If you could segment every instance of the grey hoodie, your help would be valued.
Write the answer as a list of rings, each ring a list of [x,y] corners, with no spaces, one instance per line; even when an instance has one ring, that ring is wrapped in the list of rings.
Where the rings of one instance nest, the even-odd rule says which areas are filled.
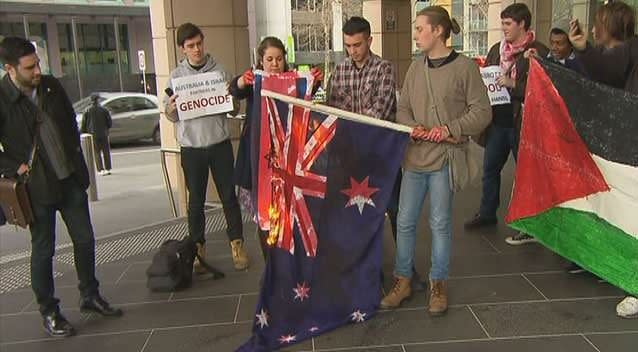
[[[177,132],[177,140],[180,146],[185,147],[189,147],[202,148],[225,141],[230,137],[225,114],[219,114],[217,115],[211,115],[193,119],[176,122]],[[218,72],[222,74],[225,80],[229,81],[229,75],[220,64],[216,63],[211,56],[207,54],[205,66],[198,70],[193,69],[185,58],[178,65],[171,73],[169,81],[169,87],[173,90],[172,79],[201,73]],[[165,97],[164,102],[166,107],[169,98]]]

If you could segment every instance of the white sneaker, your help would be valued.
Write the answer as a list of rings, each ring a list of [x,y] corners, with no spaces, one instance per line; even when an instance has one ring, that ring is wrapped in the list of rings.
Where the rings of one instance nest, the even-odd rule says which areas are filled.
[[[529,235],[522,232],[518,232],[516,235],[507,237],[505,240],[506,242],[507,243],[514,246],[521,245],[538,242],[535,238]]]
[[[100,171],[98,171],[98,174],[101,176],[105,176],[106,174],[104,170]]]
[[[638,298],[632,296],[628,296],[622,301],[617,305],[616,309],[618,317],[629,319],[633,319],[638,318]]]
[[[105,175],[111,175],[111,171],[109,170],[105,170]]]

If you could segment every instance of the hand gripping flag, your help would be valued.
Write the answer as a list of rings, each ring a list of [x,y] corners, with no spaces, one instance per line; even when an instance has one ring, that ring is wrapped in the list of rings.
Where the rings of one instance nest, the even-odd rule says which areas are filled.
[[[573,72],[553,64],[532,60],[528,79],[520,144],[512,200],[506,220],[512,227],[532,235],[549,248],[631,294],[638,294],[638,118],[638,96],[586,80]]]
[[[381,298],[382,235],[385,213],[409,136],[409,134],[341,119],[336,115],[321,114],[274,98],[262,96],[262,89],[308,100],[311,94],[312,79],[294,72],[280,75],[257,77],[253,110],[262,119],[253,126],[253,155],[259,155],[254,166],[259,226],[269,232],[269,256],[253,321],[253,336],[238,351],[272,351],[304,340],[347,324],[364,322],[375,314]]]

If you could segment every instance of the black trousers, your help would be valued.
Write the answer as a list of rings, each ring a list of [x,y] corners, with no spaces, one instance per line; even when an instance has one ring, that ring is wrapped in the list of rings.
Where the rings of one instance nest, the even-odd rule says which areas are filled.
[[[55,252],[56,226],[56,212],[60,212],[66,225],[73,244],[75,266],[79,283],[79,289],[82,297],[87,297],[97,294],[99,284],[95,276],[95,244],[93,228],[91,223],[87,196],[86,192],[72,176],[61,181],[62,193],[62,200],[55,204],[43,204],[33,203],[34,223],[30,226],[32,250],[31,259],[31,275],[32,287],[39,305],[41,314],[48,314],[59,310],[59,301],[54,295],[54,285],[52,261]]]
[[[189,233],[194,242],[205,243],[205,223],[204,206],[208,181],[209,169],[212,175],[214,183],[221,200],[227,225],[227,234],[230,241],[243,238],[243,225],[240,207],[237,199],[233,180],[234,158],[230,139],[204,148],[181,147],[181,164],[185,177],[188,194],[188,213]]]
[[[110,144],[108,138],[104,139],[96,139],[94,142],[95,159],[96,165],[98,171],[111,170],[111,155]]]

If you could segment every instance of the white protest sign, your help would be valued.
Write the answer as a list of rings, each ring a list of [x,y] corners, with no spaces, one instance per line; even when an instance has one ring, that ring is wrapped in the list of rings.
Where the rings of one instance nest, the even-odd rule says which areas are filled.
[[[489,66],[481,68],[481,74],[485,85],[486,85],[491,104],[492,106],[497,105],[509,104],[511,102],[510,97],[508,90],[504,87],[499,86],[496,82],[498,78],[502,75],[501,68],[498,66]]]
[[[229,94],[226,82],[221,74],[216,72],[211,72],[172,79],[172,84],[175,92],[178,96],[176,100],[178,115],[180,120],[186,120],[209,115],[223,114],[233,110],[233,103],[232,96]]]

